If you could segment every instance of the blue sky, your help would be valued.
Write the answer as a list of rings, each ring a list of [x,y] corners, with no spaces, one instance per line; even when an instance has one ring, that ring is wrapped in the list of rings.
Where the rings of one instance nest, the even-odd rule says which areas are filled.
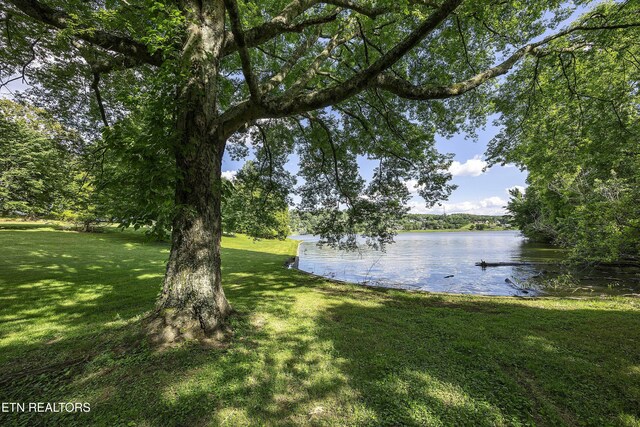
[[[444,213],[464,213],[500,215],[505,213],[504,207],[509,199],[508,188],[517,187],[525,188],[526,173],[511,165],[505,166],[496,165],[484,171],[486,164],[484,157],[488,142],[499,132],[499,128],[491,125],[491,117],[485,129],[477,131],[477,137],[472,139],[465,133],[458,134],[449,139],[436,137],[436,147],[441,153],[454,153],[454,161],[449,170],[453,177],[451,183],[459,186],[446,201],[441,201],[441,205],[427,209],[423,200],[415,192],[413,183],[408,183],[408,187],[412,194],[410,204],[412,213]],[[231,177],[241,167],[243,162],[232,161],[227,154],[223,161],[224,176]],[[361,175],[366,179],[371,177],[377,162],[360,159],[359,164]],[[287,169],[294,174],[297,170],[297,156],[293,156],[287,165]]]
[[[485,171],[486,163],[483,156],[489,142],[500,130],[489,123],[486,128],[477,132],[477,139],[465,138],[466,134],[459,134],[450,139],[438,138],[436,146],[440,152],[454,153],[454,162],[449,171],[453,176],[452,183],[458,185],[457,189],[452,193],[448,200],[442,203],[442,207],[426,210],[423,203],[418,200],[412,200],[412,203],[418,202],[412,210],[416,212],[430,212],[442,213],[443,207],[449,213],[459,212],[481,214],[505,214],[504,207],[509,198],[508,189],[516,186],[524,188],[527,173],[512,165],[503,166],[495,165]]]

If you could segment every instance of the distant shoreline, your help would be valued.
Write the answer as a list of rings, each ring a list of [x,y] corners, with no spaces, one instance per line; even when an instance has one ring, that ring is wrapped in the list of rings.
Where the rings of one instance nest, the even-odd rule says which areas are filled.
[[[432,233],[445,232],[449,233],[462,232],[480,232],[503,231],[512,231],[519,232],[519,229],[497,228],[488,229],[480,230],[474,230],[462,228],[456,229],[440,229],[418,230],[396,230],[397,234],[416,233]],[[290,234],[287,238],[291,239],[292,237],[297,236],[310,236],[310,234]],[[295,238],[291,240],[296,240]]]
[[[494,228],[478,230],[476,229],[460,228],[455,229],[437,229],[415,230],[397,230],[398,233],[420,233],[443,232],[478,232],[499,231],[519,231],[518,229],[504,228]]]

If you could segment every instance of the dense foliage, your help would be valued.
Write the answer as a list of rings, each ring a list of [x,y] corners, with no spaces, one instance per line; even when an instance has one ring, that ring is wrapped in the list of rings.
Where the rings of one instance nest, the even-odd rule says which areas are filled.
[[[528,59],[518,72],[509,77],[496,104],[503,113],[501,122],[506,128],[493,142],[490,151],[494,161],[513,162],[528,170],[528,186],[525,195],[514,189],[508,208],[513,215],[515,224],[529,237],[570,247],[576,260],[597,261],[640,260],[640,96],[638,83],[640,79],[640,31],[624,33],[593,32],[579,41],[567,40],[559,42],[555,52]],[[602,14],[628,13],[624,5],[610,4],[599,9]],[[599,20],[594,16],[585,16],[584,21]]]
[[[275,181],[269,178],[269,172],[265,170],[266,165],[248,161],[232,180],[224,180],[223,185],[223,204],[222,208],[223,228],[224,232],[237,232],[260,238],[275,238],[284,239],[290,234],[289,217],[288,194],[275,184]],[[287,179],[292,179],[287,174]]]
[[[16,215],[28,217],[63,216],[76,205],[75,195],[84,191],[84,180],[87,175],[83,173],[77,152],[80,141],[77,134],[68,131],[41,109],[33,109],[8,100],[0,100],[0,216]]]
[[[41,109],[9,100],[0,100],[0,215],[33,218],[57,219],[72,222],[86,230],[99,221],[115,222],[124,227],[146,227],[149,233],[159,238],[165,238],[170,234],[172,218],[175,210],[173,192],[176,177],[175,166],[167,155],[167,139],[159,139],[156,133],[147,134],[145,129],[155,129],[144,122],[148,119],[141,111],[105,131],[105,136],[88,147],[78,133],[72,132]],[[255,166],[253,162],[248,162],[232,181],[226,181],[222,205],[225,233],[239,232],[262,238],[284,238],[289,234],[288,197],[264,173],[265,164]]]

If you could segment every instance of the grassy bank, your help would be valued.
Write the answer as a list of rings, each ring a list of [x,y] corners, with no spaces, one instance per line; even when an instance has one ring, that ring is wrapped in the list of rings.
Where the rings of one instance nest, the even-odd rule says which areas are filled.
[[[0,402],[90,402],[92,412],[79,414],[0,414],[0,425],[103,425],[107,426],[254,425],[640,425],[640,302],[629,299],[522,299],[441,295],[372,289],[332,283],[281,267],[295,249],[296,242],[253,241],[241,236],[223,239],[224,286],[231,303],[241,314],[233,318],[234,339],[219,348],[204,348],[192,343],[160,352],[146,345],[139,333],[141,317],[151,309],[159,289],[168,245],[148,242],[138,234],[110,232],[89,234],[55,230],[43,225],[20,227],[4,224],[0,232],[0,246],[5,248],[0,259]]]

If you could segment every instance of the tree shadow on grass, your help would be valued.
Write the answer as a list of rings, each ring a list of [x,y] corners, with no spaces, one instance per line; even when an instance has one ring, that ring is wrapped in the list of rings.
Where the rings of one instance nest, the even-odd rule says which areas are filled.
[[[297,333],[275,336],[270,332],[255,328],[247,319],[235,320],[236,337],[226,348],[212,349],[190,344],[160,352],[146,348],[139,348],[122,356],[105,353],[69,377],[60,379],[54,373],[45,378],[32,378],[12,385],[10,401],[30,400],[43,401],[88,401],[92,405],[90,414],[27,414],[6,419],[4,425],[23,423],[30,425],[139,425],[172,426],[222,424],[227,420],[233,425],[303,424],[311,418],[309,404],[342,386],[341,378],[326,377],[325,381],[310,381],[310,373],[322,369],[321,362],[307,357],[317,343],[307,340]]]
[[[151,310],[159,289],[167,245],[130,246],[138,243],[135,238],[108,238],[98,244],[100,251],[87,244],[87,236],[41,231],[37,246],[15,244],[15,262],[5,260],[0,278],[0,297],[4,304],[0,312],[4,325],[0,328],[3,356],[0,368],[0,401],[86,401],[95,403],[90,414],[17,415],[0,414],[4,425],[66,424],[71,425],[116,425],[130,422],[157,425],[179,425],[218,422],[226,418],[254,420],[283,419],[309,411],[299,410],[316,396],[328,393],[341,382],[332,378],[311,381],[308,374],[322,361],[313,354],[319,342],[310,339],[309,325],[296,325],[292,329],[285,321],[295,298],[285,292],[301,285],[293,279],[296,274],[281,267],[288,256],[233,249],[223,249],[225,290],[232,303],[242,313],[233,319],[234,337],[227,345],[212,349],[189,344],[162,352],[147,346],[141,332],[140,316]],[[284,330],[273,329],[271,323],[285,325]],[[84,243],[81,251],[70,249]]]
[[[0,280],[2,349],[0,401],[86,401],[93,405],[90,414],[0,414],[1,425],[312,425],[316,424],[389,425],[573,425],[624,425],[640,418],[640,315],[627,304],[600,306],[563,300],[551,305],[503,298],[474,299],[469,297],[418,294],[334,284],[281,267],[288,256],[228,248],[223,250],[223,284],[230,301],[242,314],[232,319],[235,336],[219,349],[189,344],[160,352],[144,344],[139,318],[154,306],[167,253],[167,245],[143,245],[133,236],[108,236],[89,246],[84,235],[53,233],[40,236],[38,245],[14,245],[22,255],[4,262]],[[22,327],[27,328],[26,339],[10,339]]]
[[[160,290],[169,248],[167,243],[147,242],[143,236],[126,233],[110,233],[106,236],[89,234],[38,231],[37,233],[3,232],[2,237],[11,247],[10,253],[0,259],[0,319],[5,327],[0,327],[0,339],[16,332],[24,325],[51,322],[63,333],[96,325],[101,327],[106,323],[120,324],[151,309]],[[224,287],[239,310],[251,309],[258,305],[280,308],[287,299],[278,297],[278,292],[293,286],[286,270],[280,268],[287,256],[223,248],[223,260],[229,260],[228,265],[223,265]],[[254,290],[262,293],[262,299],[253,297]],[[55,336],[43,337],[43,340],[53,340]]]
[[[534,301],[521,302],[508,298],[471,299],[463,296],[417,295],[402,292],[359,290],[351,286],[333,286],[324,291],[341,302],[326,311],[319,322],[318,339],[331,339],[340,359],[344,361],[341,369],[349,374],[348,385],[359,391],[364,406],[372,412],[371,424],[376,425],[625,425],[640,421],[640,315],[631,307],[617,309],[577,306],[575,301],[559,301],[556,305],[539,305]]]

